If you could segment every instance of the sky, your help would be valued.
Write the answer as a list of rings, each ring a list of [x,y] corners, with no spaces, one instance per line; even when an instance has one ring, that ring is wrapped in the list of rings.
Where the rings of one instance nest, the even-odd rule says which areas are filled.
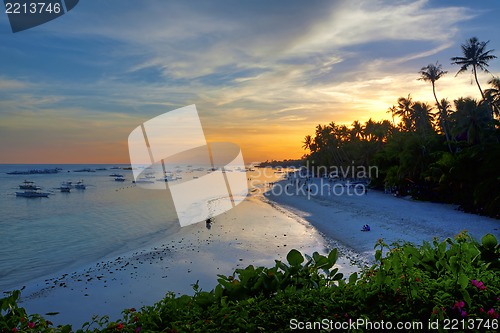
[[[300,158],[305,152],[301,146],[305,136],[314,134],[315,125],[333,123],[349,125],[354,121],[390,119],[387,109],[400,97],[411,94],[413,100],[434,102],[430,84],[418,80],[420,68],[438,61],[448,73],[436,83],[438,98],[481,97],[470,73],[455,75],[459,67],[451,64],[450,58],[461,55],[460,45],[473,36],[489,43],[487,48],[500,57],[500,1],[436,0],[402,1],[377,0],[315,1],[239,1],[84,0],[62,17],[25,31],[12,33],[6,13],[0,13],[0,163],[130,163],[127,142],[128,135],[145,121],[172,110],[193,104],[197,107],[206,139],[210,142],[231,142],[239,145],[246,163],[269,160]],[[491,77],[500,75],[500,58],[490,62],[489,73],[481,73],[479,80],[484,88]]]

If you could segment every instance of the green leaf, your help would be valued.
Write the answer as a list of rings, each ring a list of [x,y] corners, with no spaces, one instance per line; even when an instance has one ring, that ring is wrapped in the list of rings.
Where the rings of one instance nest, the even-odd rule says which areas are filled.
[[[312,258],[313,256],[313,258],[316,263],[322,260],[322,258],[326,258],[325,257],[321,255],[317,252],[314,252]]]
[[[304,262],[304,258],[300,252],[294,249],[293,249],[288,253],[287,258],[287,260],[289,264],[293,266],[297,266]]]
[[[356,284],[357,280],[358,280],[358,276],[357,272],[355,272],[349,276],[349,284],[353,284],[352,285]]]
[[[332,265],[335,264],[338,258],[338,252],[337,248],[335,248],[331,250],[328,256],[328,258],[332,264]]]
[[[461,291],[464,301],[468,304],[466,305],[471,305],[471,298],[467,290],[463,289]]]
[[[214,292],[214,296],[219,299],[220,298],[222,297],[223,293],[223,289],[221,285],[219,283],[215,288]]]
[[[334,281],[337,281],[342,279],[343,278],[343,274],[341,273],[337,273],[333,278]]]
[[[457,256],[453,256],[449,258],[450,268],[453,273],[457,273],[459,271],[459,267],[460,267],[458,262],[458,258]]]
[[[466,288],[469,282],[468,276],[462,273],[458,275],[458,282],[461,288],[464,289]]]
[[[494,249],[498,242],[495,236],[491,234],[486,234],[486,235],[482,237],[481,242],[483,246],[487,249],[491,250]]]

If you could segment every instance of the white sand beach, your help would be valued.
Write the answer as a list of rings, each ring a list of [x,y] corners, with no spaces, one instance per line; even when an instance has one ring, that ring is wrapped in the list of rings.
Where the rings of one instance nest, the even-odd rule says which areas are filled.
[[[22,305],[31,313],[60,312],[50,319],[56,324],[71,323],[76,328],[96,314],[109,315],[111,320],[119,319],[122,309],[150,305],[159,300],[169,291],[180,293],[192,293],[191,285],[198,281],[202,290],[211,290],[216,284],[217,274],[229,275],[237,268],[243,268],[249,265],[274,265],[274,259],[285,260],[286,253],[293,248],[309,254],[315,251],[326,252],[327,248],[339,247],[343,256],[339,263],[340,270],[347,274],[358,269],[350,265],[352,261],[362,263],[372,260],[373,248],[378,238],[383,238],[386,242],[409,241],[418,244],[425,240],[431,241],[433,237],[451,237],[464,229],[477,238],[489,232],[500,238],[500,221],[457,211],[454,206],[409,200],[370,190],[367,195],[349,196],[270,195],[263,196],[254,190],[249,198],[235,208],[217,217],[209,231],[203,223],[182,228],[180,233],[168,236],[153,246],[102,261],[76,271],[42,279],[29,284],[23,291]],[[371,226],[371,232],[359,231],[365,223]],[[290,182],[282,181],[274,187],[285,186]],[[320,182],[314,178],[310,183]]]
[[[267,192],[266,197],[286,209],[311,223],[318,231],[363,255],[367,258],[372,258],[375,243],[381,238],[388,244],[395,242],[411,242],[419,246],[424,241],[432,241],[434,237],[443,239],[457,235],[460,231],[467,230],[470,235],[478,240],[488,232],[500,239],[500,220],[462,212],[454,205],[417,201],[408,197],[404,198],[381,192],[368,190],[365,195],[361,190],[357,195],[352,188],[343,192],[337,187],[337,196],[328,191],[328,187],[339,183],[331,183],[320,178],[312,178],[308,183],[312,192],[297,191],[295,185],[289,185],[290,181],[283,181],[276,184],[273,190]],[[366,223],[371,227],[371,231],[362,233],[361,229]],[[288,184],[288,192],[295,195],[286,195],[284,190]]]

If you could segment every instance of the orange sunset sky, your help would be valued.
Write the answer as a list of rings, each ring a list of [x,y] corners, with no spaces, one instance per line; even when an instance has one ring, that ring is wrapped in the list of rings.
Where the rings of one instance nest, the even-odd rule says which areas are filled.
[[[390,119],[387,109],[401,96],[411,95],[416,100],[434,102],[430,84],[417,80],[420,67],[439,61],[448,74],[437,82],[437,97],[452,100],[462,96],[480,97],[477,87],[472,85],[470,72],[454,77],[459,68],[451,64],[450,57],[461,55],[460,44],[476,35],[500,56],[499,22],[500,5],[499,1],[278,1],[270,3],[263,1],[149,1],[115,0],[99,1],[81,1],[72,11],[57,19],[26,31],[12,33],[6,14],[0,15],[0,163],[129,163],[127,137],[132,130],[148,119],[186,105],[196,104],[208,141],[229,141],[240,145],[246,162],[300,158],[305,152],[302,147],[303,136],[314,133],[315,125],[330,123],[350,124],[355,120]],[[491,61],[490,72],[498,77],[500,71],[500,60]],[[485,87],[492,74],[480,73],[481,84]]]

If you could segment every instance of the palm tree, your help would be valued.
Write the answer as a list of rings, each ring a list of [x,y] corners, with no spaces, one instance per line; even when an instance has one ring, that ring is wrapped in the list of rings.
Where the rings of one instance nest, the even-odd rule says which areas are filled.
[[[433,130],[432,122],[433,118],[432,112],[432,107],[426,103],[416,102],[413,107],[412,118],[414,123],[415,131],[420,133],[424,135],[431,133]]]
[[[312,145],[312,137],[309,135],[307,135],[304,140],[302,148],[303,147],[305,150],[309,150],[308,149],[312,151],[311,147]]]
[[[441,69],[442,66],[436,62],[436,64],[430,64],[425,67],[422,67],[419,73],[421,74],[420,78],[417,80],[422,80],[427,82],[431,82],[432,86],[433,92],[438,109],[441,109],[439,102],[436,95],[435,86],[435,82],[439,79],[445,74],[448,72]]]
[[[492,109],[493,116],[495,116],[500,117],[500,77],[495,77],[488,81],[488,82],[491,86],[491,88],[485,90],[486,99],[489,104],[491,105]]]
[[[392,106],[388,108],[387,113],[391,113],[392,119],[392,123],[393,127],[396,127],[395,123],[394,118],[397,113],[397,109],[396,106],[392,105]]]
[[[358,121],[357,120],[353,122],[352,126],[351,131],[350,130],[353,139],[357,139],[359,140],[363,138],[364,134],[364,128],[362,124]]]
[[[410,93],[407,98],[401,96],[398,100],[398,104],[395,115],[396,114],[401,118],[403,126],[403,129],[407,131],[411,131],[412,129],[412,112],[414,104],[410,95]]]
[[[488,68],[488,61],[498,57],[490,54],[493,50],[484,51],[489,41],[485,42],[480,42],[475,36],[466,41],[466,43],[461,45],[463,57],[454,57],[450,59],[454,62],[451,64],[456,64],[461,66],[460,70],[458,71],[456,75],[466,71],[472,66],[472,72],[479,89],[484,101],[485,95],[479,83],[477,76],[477,71],[478,69],[486,72],[490,72],[486,69]]]
[[[445,135],[448,147],[451,153],[453,153],[452,146],[451,148],[450,135],[449,124],[450,120],[451,106],[450,102],[446,99],[442,99],[440,103],[440,108],[436,114],[435,115],[437,118],[439,126],[441,130]]]
[[[488,110],[484,103],[480,103],[471,98],[460,98],[454,101],[456,110],[453,116],[455,124],[454,125],[455,134],[462,140],[466,140],[470,146],[481,143],[485,137],[485,135],[489,128],[490,123],[490,115]]]

